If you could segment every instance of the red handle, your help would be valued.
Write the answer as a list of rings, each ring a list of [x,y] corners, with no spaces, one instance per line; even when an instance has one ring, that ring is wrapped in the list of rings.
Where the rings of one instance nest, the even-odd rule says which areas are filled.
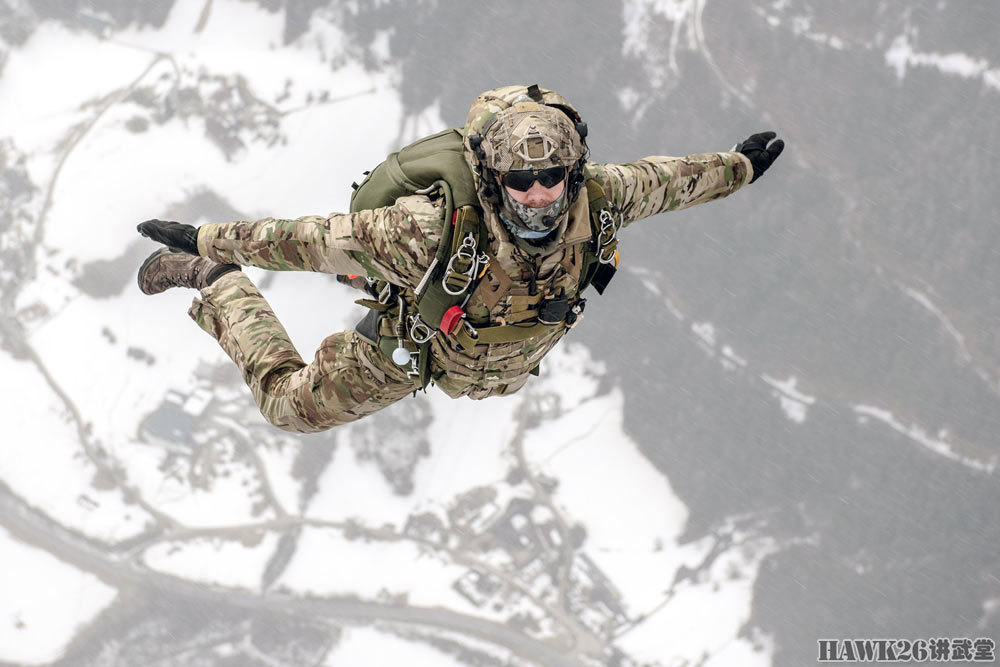
[[[445,312],[441,320],[440,329],[445,335],[449,335],[454,331],[458,324],[465,314],[459,305],[454,305]]]

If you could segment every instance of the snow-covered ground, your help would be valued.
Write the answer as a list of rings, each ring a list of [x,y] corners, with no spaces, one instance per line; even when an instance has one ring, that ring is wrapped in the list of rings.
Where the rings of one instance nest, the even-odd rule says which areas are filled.
[[[117,592],[92,575],[76,569],[42,550],[24,545],[0,527],[0,609],[0,661],[22,664],[42,664],[58,659],[67,645],[87,622],[114,602]]]
[[[504,620],[504,614],[477,608],[453,588],[472,560],[407,541],[344,537],[345,523],[400,533],[412,515],[428,512],[445,520],[463,494],[478,487],[494,487],[497,507],[530,493],[526,483],[507,481],[520,445],[530,471],[558,480],[552,500],[567,522],[584,526],[588,535],[580,550],[610,579],[630,620],[643,616],[616,644],[638,660],[671,664],[711,654],[713,664],[768,664],[769,649],[755,651],[736,633],[748,616],[756,565],[774,545],[741,542],[718,557],[707,580],[673,583],[680,566],[695,567],[712,547],[711,540],[679,544],[688,511],[624,431],[622,392],[598,389],[603,370],[580,343],[569,343],[546,358],[541,379],[517,396],[502,400],[454,402],[437,392],[419,398],[430,412],[430,456],[417,464],[411,493],[398,495],[378,470],[349,447],[355,426],[344,428],[306,506],[295,459],[312,441],[289,442],[249,457],[236,439],[189,443],[158,440],[148,432],[149,415],[166,405],[195,420],[214,395],[199,375],[200,368],[227,362],[221,350],[184,314],[192,294],[177,290],[150,299],[137,291],[131,274],[108,294],[95,295],[77,285],[89,264],[119,260],[134,243],[151,252],[153,244],[138,239],[133,226],[208,188],[231,207],[250,216],[294,217],[347,209],[348,184],[383,157],[404,121],[391,71],[372,74],[353,61],[331,64],[342,40],[333,26],[317,19],[306,36],[282,47],[282,16],[233,0],[215,0],[205,29],[194,32],[204,2],[179,0],[161,30],[128,28],[104,38],[46,23],[21,47],[11,50],[0,80],[0,126],[26,158],[39,217],[23,231],[26,238],[39,234],[33,278],[17,293],[17,310],[38,365],[0,350],[0,376],[19,390],[4,398],[5,438],[18,446],[0,459],[0,480],[28,505],[70,530],[111,546],[145,531],[160,515],[181,537],[166,536],[143,550],[140,562],[152,570],[210,584],[258,591],[280,537],[269,523],[289,516],[306,524],[287,567],[271,587],[310,596],[351,595],[370,600],[402,595],[409,604]],[[75,633],[115,601],[115,590],[0,531],[0,661],[39,664],[56,659]],[[211,88],[213,78],[240,75],[274,119],[263,138],[242,131],[240,149],[228,154],[207,138],[205,121],[196,115],[158,121],[129,95],[138,87],[163,95],[173,87]],[[266,294],[307,360],[324,336],[353,323],[360,313],[348,291],[319,276],[281,274],[269,284]],[[408,664],[447,667],[459,663],[437,650],[371,629],[350,629],[324,665]],[[552,402],[552,419],[521,433],[517,416],[529,401]],[[239,538],[183,534],[184,530],[230,528],[249,530]],[[253,444],[256,423],[231,422],[232,431]],[[212,455],[209,463],[184,458],[193,445]],[[102,461],[116,471],[118,479],[96,481]],[[496,569],[509,562],[495,553],[481,558]],[[443,125],[439,118],[423,119],[429,130]],[[277,505],[262,506],[268,488]],[[326,92],[331,103],[309,103]]]
[[[462,667],[462,663],[450,656],[425,644],[406,640],[371,628],[348,629],[337,648],[328,655],[322,667],[337,667],[349,665],[353,667],[381,667],[388,664],[426,665],[436,667]]]

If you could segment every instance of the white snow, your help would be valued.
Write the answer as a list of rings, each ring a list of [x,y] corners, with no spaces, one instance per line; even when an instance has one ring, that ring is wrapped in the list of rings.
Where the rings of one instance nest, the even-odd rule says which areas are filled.
[[[698,49],[698,21],[700,17],[699,0],[627,0],[623,5],[622,51],[624,55],[639,58],[644,63],[644,70],[652,88],[657,89],[673,83],[680,70],[677,53],[679,49]],[[670,24],[669,46],[659,49],[660,35],[655,40],[651,36],[652,30],[661,31],[664,21]]]
[[[175,387],[192,388],[194,370],[202,360],[224,359],[221,349],[184,315],[192,295],[177,291],[166,294],[156,303],[135,289],[127,289],[120,297],[99,300],[80,294],[58,314],[36,329],[29,340],[46,364],[54,379],[93,426],[95,437],[114,449],[116,445],[135,435],[141,418],[159,404],[167,389]],[[164,326],[165,315],[172,311],[177,315],[172,319],[185,327]],[[135,354],[139,349],[147,352],[151,359],[138,359]]]
[[[284,573],[272,586],[276,591],[283,588],[302,595],[322,596],[355,595],[364,600],[377,600],[400,594],[405,595],[408,605],[428,607],[441,607],[477,615],[482,613],[453,589],[452,585],[465,573],[466,568],[452,563],[440,552],[423,550],[409,540],[389,541],[369,541],[363,538],[348,540],[341,531],[333,528],[306,528],[302,534],[295,554]]]
[[[284,18],[238,2],[216,2],[205,32],[191,33],[203,2],[177,2],[165,29],[125,31],[110,41],[52,26],[41,28],[23,49],[12,51],[0,83],[0,120],[39,161],[28,164],[34,178],[45,185],[56,163],[52,152],[71,124],[95,117],[95,111],[77,112],[79,104],[129,84],[154,58],[153,50],[169,53],[180,70],[219,73],[254,72],[250,85],[262,99],[272,99],[294,71],[295,86],[281,127],[290,140],[283,146],[251,145],[239,162],[230,162],[204,138],[204,128],[176,119],[137,135],[122,126],[136,109],[127,103],[113,106],[78,143],[61,171],[47,221],[38,279],[19,294],[18,307],[48,313],[32,324],[30,342],[100,443],[121,461],[130,477],[162,510],[193,526],[248,520],[250,500],[237,479],[219,483],[212,493],[195,492],[167,478],[157,467],[164,455],[135,440],[141,422],[171,391],[192,389],[195,369],[204,362],[226,361],[223,352],[184,314],[193,294],[178,289],[151,299],[139,293],[130,279],[119,297],[96,299],[80,293],[69,282],[86,261],[115,258],[125,243],[137,238],[133,226],[207,183],[235,207],[256,214],[288,217],[346,209],[350,182],[384,157],[391,129],[397,126],[401,108],[394,92],[354,65],[334,70],[298,48],[261,50],[260,43],[279,44]],[[323,337],[352,323],[359,309],[350,302],[356,296],[324,275],[280,275],[267,295],[309,360]],[[373,91],[366,96],[296,111],[308,92],[333,91],[333,98],[357,91]],[[305,306],[305,295],[324,289],[330,293],[328,315]],[[178,76],[173,66],[165,61],[145,75],[147,84],[162,75]],[[44,440],[48,443],[72,442],[71,430]],[[63,420],[38,417],[54,430]],[[335,37],[327,25],[324,35],[328,44]],[[107,238],[122,238],[121,244],[107,243]],[[136,350],[150,356],[137,360]],[[280,478],[275,486],[289,490]]]
[[[711,537],[683,545],[678,541],[689,512],[670,487],[669,480],[654,468],[623,430],[623,394],[616,388],[606,395],[593,394],[573,409],[527,433],[524,441],[525,455],[533,467],[560,480],[553,497],[570,521],[583,523],[588,533],[582,551],[591,557],[622,596],[624,608],[631,619],[654,611],[653,620],[669,610],[670,621],[646,621],[640,626],[654,629],[630,631],[625,646],[637,656],[648,660],[663,659],[664,647],[674,645],[656,637],[668,626],[684,618],[683,628],[699,627],[697,631],[673,630],[688,638],[678,644],[678,654],[695,661],[702,651],[711,652],[719,638],[736,636],[719,629],[720,625],[739,627],[749,614],[754,576],[748,576],[747,585],[727,584],[725,601],[704,586],[674,598],[658,612],[680,566],[695,567],[713,546]],[[579,383],[587,363],[561,368],[559,375],[532,392]],[[755,563],[766,554],[762,549],[754,551]],[[702,622],[709,610],[714,620],[710,625]]]
[[[801,424],[805,422],[807,415],[807,405],[783,395],[779,395],[779,400],[782,410],[789,420],[795,423]]]
[[[945,314],[933,301],[928,295],[897,280],[896,285],[909,297],[915,301],[934,316],[955,342],[958,348],[962,361],[968,363],[972,362],[972,357],[966,345],[964,336]]]
[[[601,568],[623,595],[626,609],[631,613],[641,613],[658,604],[680,564],[691,565],[701,557],[704,546],[699,544],[682,546],[675,543],[687,519],[687,510],[673,492],[667,479],[653,467],[622,430],[623,397],[618,389],[609,394],[592,398],[575,409],[527,433],[524,440],[525,456],[534,468],[560,481],[554,497],[570,521],[583,523],[588,533],[583,549]],[[560,385],[570,382],[573,378],[564,376]]]
[[[243,588],[259,591],[264,571],[277,546],[279,537],[276,533],[262,533],[248,529],[243,540],[229,539],[220,536],[204,537],[181,541],[166,541],[149,548],[143,555],[143,562],[152,569],[191,580],[226,586]]]
[[[691,331],[710,349],[714,348],[717,343],[717,337],[715,328],[713,324],[709,322],[693,322],[691,325]]]
[[[302,446],[309,446],[309,443],[300,443],[292,441],[284,441],[280,448],[272,447],[260,447],[256,449],[256,454],[264,466],[272,492],[283,511],[292,514],[298,514],[302,509],[300,499],[302,488],[302,483],[296,479],[292,472],[294,464]]]
[[[281,46],[284,15],[234,0],[213,0],[209,22],[195,33],[204,0],[178,0],[162,29],[128,28],[104,39],[46,24],[24,46],[11,51],[0,84],[0,123],[29,157],[31,178],[52,193],[35,280],[17,295],[19,312],[32,312],[28,340],[99,446],[107,451],[148,504],[191,528],[261,524],[276,515],[257,511],[258,470],[236,457],[233,442],[165,443],[145,428],[145,418],[164,404],[198,420],[218,401],[238,405],[248,395],[205,385],[198,369],[229,360],[185,314],[193,293],[177,289],[151,299],[139,293],[131,277],[116,296],[93,298],[72,285],[88,261],[116,259],[136,237],[133,227],[205,186],[249,217],[293,217],[347,210],[350,183],[383,158],[398,137],[404,141],[444,126],[436,105],[404,126],[391,68],[373,75],[354,62],[331,68],[332,56],[340,55],[342,36],[319,14],[297,44]],[[554,500],[566,519],[588,529],[584,551],[608,575],[631,615],[657,610],[679,567],[697,565],[711,546],[711,539],[679,545],[688,510],[625,433],[623,392],[598,393],[605,370],[582,344],[564,344],[545,359],[542,376],[515,398],[454,402],[435,389],[419,398],[434,415],[428,431],[432,455],[416,464],[413,494],[397,497],[372,463],[359,464],[350,445],[353,427],[339,429],[337,449],[308,508],[298,507],[301,483],[291,475],[296,454],[309,440],[256,450],[283,510],[312,520],[401,529],[412,513],[430,511],[442,517],[460,494],[483,485],[497,489],[497,508],[531,490],[504,482],[512,466],[517,412],[537,399],[559,414],[524,435],[524,451],[533,469],[558,479]],[[140,507],[123,502],[121,491],[94,487],[95,466],[85,457],[67,407],[31,365],[0,355],[0,376],[20,389],[3,404],[13,414],[15,454],[0,458],[0,481],[53,519],[98,540],[116,541],[138,534],[151,519]],[[405,596],[411,605],[441,607],[502,621],[511,610],[487,611],[474,607],[451,587],[468,569],[440,551],[426,552],[413,542],[349,540],[337,528],[308,527],[277,586],[305,595]],[[16,543],[0,533],[0,659],[31,664],[54,660],[79,627],[113,600],[115,591],[47,555]],[[255,96],[280,114],[280,131],[288,142],[271,145],[251,140],[231,162],[205,138],[203,122],[176,118],[142,133],[129,132],[125,122],[147,112],[135,103],[118,102],[101,115],[81,104],[121,90],[144,72],[142,84],[191,84],[200,75],[244,75]],[[678,634],[677,655],[755,664],[745,641],[731,639],[746,615],[752,592],[752,566],[740,560],[746,571],[740,580],[700,583],[685,590],[623,640],[641,656],[657,657],[658,635]],[[206,583],[256,590],[279,537],[267,532],[255,543],[215,536],[163,542],[144,551],[143,562],[151,569]],[[351,302],[357,295],[324,276],[285,272],[276,276],[264,292],[307,362],[324,337],[355,323],[363,312]],[[327,665],[404,664],[446,666],[459,664],[438,650],[373,629],[352,629],[327,659]],[[658,13],[676,23],[673,45],[696,36],[698,2],[661,0],[626,5],[629,29],[642,32],[636,18]],[[220,468],[200,483],[186,477],[205,461],[183,459],[184,449],[198,444]],[[253,414],[254,424],[215,415],[215,422],[250,440],[263,418]],[[71,130],[92,122],[52,182]],[[692,329],[713,353],[719,344],[711,323],[694,323]],[[653,276],[639,276],[681,322],[684,315],[661,293]],[[542,576],[527,583],[541,597],[552,596],[551,583]],[[508,566],[509,556],[495,552],[475,555],[485,563]],[[721,620],[687,633],[698,614],[709,612]],[[723,364],[747,366],[727,345],[721,349]],[[179,477],[163,467],[169,454],[180,455]],[[333,100],[305,108],[307,98],[327,92]],[[513,608],[533,609],[523,596]],[[385,56],[387,34],[378,35]]]
[[[419,461],[415,472],[413,492],[405,497],[393,495],[388,483],[374,465],[358,466],[353,450],[346,446],[351,433],[349,429],[342,430],[334,459],[321,478],[318,492],[307,512],[308,517],[333,521],[354,518],[367,525],[380,526],[388,523],[401,530],[410,514],[422,511],[433,511],[447,506],[460,494],[475,487],[496,485],[506,477],[511,463],[507,455],[508,443],[514,431],[513,415],[523,399],[516,396],[505,400],[455,402],[436,389],[430,389],[427,395],[403,399],[428,401],[435,417],[427,431],[433,456]],[[495,426],[487,429],[481,427],[487,421]]]
[[[762,379],[777,391],[791,399],[806,405],[814,405],[816,397],[805,394],[797,389],[798,380],[795,376],[791,376],[786,380],[782,381],[763,373]]]
[[[588,348],[580,343],[565,341],[547,355],[542,363],[542,372],[539,378],[539,388],[551,389],[558,395],[560,410],[565,411],[573,410],[595,395],[598,389],[600,379],[606,372],[606,364],[593,359]]]
[[[747,360],[739,355],[728,345],[724,345],[721,349],[722,357],[721,361],[725,369],[730,370],[737,367],[746,368],[748,364]]]
[[[748,543],[729,550],[715,561],[708,581],[682,585],[664,605],[679,567],[696,567],[711,549],[713,537],[682,545],[677,539],[684,529],[688,511],[671,489],[668,479],[653,467],[624,432],[622,394],[616,388],[606,395],[591,395],[567,413],[525,434],[525,454],[532,466],[559,480],[554,497],[568,519],[584,524],[588,535],[582,551],[592,558],[622,596],[626,613],[633,619],[648,613],[648,618],[625,634],[619,643],[636,659],[672,664],[696,661],[704,655],[712,656],[707,664],[769,665],[773,650],[755,651],[747,641],[734,639],[749,616],[757,565],[775,546],[768,543]],[[586,364],[563,366],[557,378],[535,391],[575,384]],[[784,388],[794,389],[794,382]]]
[[[198,482],[199,470],[191,468],[201,464],[197,461],[190,464],[180,463],[180,476],[166,473],[161,465],[167,454],[166,448],[129,440],[118,452],[132,482],[141,489],[145,500],[187,528],[207,528],[247,524],[274,518],[273,510],[257,511],[254,506],[259,502],[259,480],[256,469],[247,463],[237,460],[230,460],[231,445],[227,443],[213,443],[214,455],[219,458],[217,471]]]
[[[398,636],[369,627],[350,627],[345,629],[339,643],[330,653],[324,662],[322,667],[384,667],[388,665],[405,665],[415,667],[463,667],[462,663],[424,642],[409,641]]]
[[[160,214],[170,203],[184,199],[202,183],[207,173],[222,172],[227,168],[224,157],[212,144],[204,140],[203,129],[175,119],[148,132],[133,135],[120,126],[130,114],[126,108],[118,108],[107,114],[77,146],[66,162],[53,195],[54,201],[46,223],[45,246],[57,250],[57,257],[48,260],[53,264],[69,256],[81,262],[113,258],[121,252],[125,244],[138,238],[134,230],[137,223]],[[117,243],[108,243],[109,238],[122,239]],[[135,183],[123,189],[122,183]],[[94,164],[100,164],[102,169],[94,169]],[[138,169],[142,179],[135,178]]]
[[[724,667],[735,665],[742,667],[769,666],[773,657],[773,644],[767,640],[761,642],[761,651],[754,650],[746,640],[737,638],[741,628],[750,617],[753,588],[760,562],[777,548],[769,539],[739,544],[718,555],[704,580],[681,582],[670,601],[620,637],[617,642],[636,660],[657,661],[664,665],[703,664]],[[698,662],[707,656],[707,662]]]
[[[15,539],[0,526],[0,653],[0,662],[35,665],[47,664],[59,659],[79,629],[91,621],[115,600],[117,592],[92,575],[73,568],[44,551],[25,545]]]
[[[4,454],[0,458],[0,480],[27,503],[43,512],[55,521],[95,539],[113,543],[141,533],[151,519],[141,507],[125,501],[119,488],[107,490],[94,484],[98,469],[85,453],[70,414],[63,403],[29,362],[14,360],[0,353],[0,377],[18,390],[5,393],[3,405],[6,426]]]
[[[353,302],[364,294],[338,283],[332,275],[304,272],[279,272],[270,274],[274,281],[264,290],[264,294],[275,313],[288,332],[300,354],[307,363],[313,360],[315,352],[326,337],[354,326],[364,315],[366,309]],[[250,268],[248,272],[255,282],[267,272]],[[208,343],[216,345],[209,337]]]
[[[73,124],[96,118],[96,109],[79,110],[81,103],[121,89],[136,79],[157,56],[154,48],[170,55],[174,63],[160,62],[141,80],[148,85],[162,75],[177,78],[177,70],[222,74],[253,72],[252,88],[264,100],[274,100],[294,71],[293,92],[304,99],[307,92],[333,91],[332,99],[350,98],[296,112],[303,100],[293,99],[281,126],[289,141],[283,146],[251,145],[244,159],[232,164],[204,137],[204,128],[178,120],[137,135],[126,131],[122,123],[135,112],[133,106],[121,103],[108,111],[74,149],[60,172],[46,234],[47,245],[61,251],[60,257],[88,261],[120,252],[103,231],[125,238],[135,225],[206,181],[228,196],[235,207],[261,214],[289,217],[345,210],[351,181],[384,157],[391,129],[399,124],[400,105],[389,85],[352,64],[332,71],[328,65],[295,49],[260,49],[261,43],[280,43],[283,17],[259,11],[245,2],[216,2],[207,30],[195,36],[184,13],[202,7],[203,2],[178,2],[166,29],[125,33],[112,42],[45,23],[23,48],[11,52],[0,81],[0,123],[32,158],[28,166],[34,180],[47,187],[55,165],[53,151]],[[132,39],[141,49],[123,46]],[[385,136],[385,143],[370,139]]]
[[[906,34],[895,37],[885,55],[885,63],[893,69],[900,80],[904,79],[907,69],[913,67],[928,67],[937,70],[943,74],[957,76],[967,79],[981,79],[984,85],[1000,92],[1000,68],[992,68],[986,59],[978,58],[959,52],[946,53],[934,52],[919,52],[913,46]]]
[[[788,25],[796,36],[802,37],[816,43],[827,46],[835,50],[844,50],[847,45],[841,37],[813,30],[813,17],[806,15],[795,15],[785,19],[774,14],[767,13],[766,9],[758,6],[754,11],[765,19],[769,26],[777,28],[783,25]],[[776,2],[771,5],[770,10],[781,12],[786,9],[784,3]]]
[[[946,433],[939,433],[937,438],[932,437],[924,428],[916,424],[906,425],[897,419],[891,411],[871,405],[859,404],[852,406],[860,424],[866,423],[869,418],[879,421],[916,443],[934,453],[961,464],[971,469],[991,474],[996,470],[998,462],[996,454],[992,455],[987,462],[955,452],[950,443],[943,439]]]
[[[623,53],[639,53],[648,46],[646,45],[648,27],[654,18],[662,18],[673,24],[680,24],[685,21],[694,10],[696,0],[629,0],[623,4],[623,16],[624,20],[623,35]]]
[[[199,58],[209,58],[213,55],[230,58],[236,71],[254,70],[239,66],[239,58],[248,54],[266,54],[281,45],[285,11],[260,11],[255,5],[234,0],[213,0],[209,20],[200,32],[194,32],[205,4],[197,0],[181,0],[175,3],[164,25],[158,28],[130,28],[117,33],[116,41],[146,50],[197,54]]]
[[[815,397],[803,393],[797,390],[797,378],[792,376],[782,382],[766,374],[762,374],[761,379],[775,390],[771,394],[778,398],[781,407],[787,418],[794,423],[804,423],[807,415],[807,408],[813,405],[816,401]]]
[[[140,54],[116,44],[101,41],[87,33],[73,32],[53,22],[42,23],[23,46],[10,51],[0,82],[0,124],[6,136],[12,136],[23,151],[32,154],[53,148],[53,139],[61,138],[74,124],[89,116],[89,112],[81,112],[80,106],[128,83],[141,72],[151,59],[150,54]]]

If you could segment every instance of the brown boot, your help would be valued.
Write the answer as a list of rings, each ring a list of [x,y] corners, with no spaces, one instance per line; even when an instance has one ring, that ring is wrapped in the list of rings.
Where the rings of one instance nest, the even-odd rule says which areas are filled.
[[[181,252],[175,252],[167,248],[161,248],[149,256],[143,263],[138,272],[138,285],[143,292],[150,295],[160,293],[172,287],[184,287],[202,289],[214,282],[220,276],[231,271],[240,270],[240,266],[233,264],[221,264],[209,259]]]

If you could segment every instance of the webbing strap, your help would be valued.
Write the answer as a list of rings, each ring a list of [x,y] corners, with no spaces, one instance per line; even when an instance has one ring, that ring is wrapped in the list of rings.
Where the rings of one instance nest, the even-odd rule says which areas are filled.
[[[564,324],[546,325],[541,323],[529,326],[506,325],[478,328],[477,335],[474,339],[465,326],[459,326],[453,334],[464,350],[471,350],[476,344],[497,344],[518,342],[548,334],[553,331],[564,328]]]
[[[617,247],[618,243],[617,235],[622,221],[614,219],[616,212],[605,196],[603,187],[594,179],[588,179],[586,183],[592,231],[594,243],[586,248],[584,263],[579,284],[580,293],[592,284],[600,295],[615,274],[618,261]]]
[[[445,198],[444,223],[442,227],[442,233],[436,253],[434,261],[439,264],[446,262],[450,252],[452,252],[451,247],[454,242],[453,231],[449,223],[454,211],[454,202],[450,185],[445,180],[437,180],[431,187],[439,187]]]
[[[484,231],[484,227],[481,223],[481,218],[476,207],[472,206],[464,206],[456,209],[455,218],[455,234],[452,239],[452,253],[456,252],[463,238],[469,233],[472,233],[476,242],[478,248],[482,251],[484,247],[485,236]]]
[[[621,221],[615,219],[613,210],[605,195],[603,187],[594,178],[586,181],[591,218],[591,222],[595,240],[595,250],[603,264],[613,259],[618,243],[617,235]]]
[[[594,210],[595,203],[600,208],[607,206],[607,201],[603,188],[597,180],[592,178],[586,180],[586,186],[588,194],[588,201],[591,206],[591,210]]]
[[[481,221],[477,211],[473,206],[455,209],[450,247],[451,253],[442,281],[447,288],[444,293],[452,297],[461,297],[470,287],[476,278],[473,270],[477,263],[477,257],[482,253],[483,237]],[[451,298],[457,305],[464,298]],[[447,220],[445,225],[449,226]]]
[[[435,329],[439,328],[444,313],[453,306],[463,303],[477,277],[472,275],[477,256],[481,251],[485,236],[480,217],[474,206],[457,208],[445,218],[444,228],[436,257],[436,264],[423,291],[417,295],[416,307],[423,321]],[[473,245],[461,248],[470,234]]]
[[[518,342],[546,334],[565,325],[561,322],[557,324],[543,324],[539,323],[528,326],[514,325],[501,325],[477,328],[477,335],[474,339],[465,325],[460,324],[452,334],[464,349],[470,350],[477,344],[493,344]],[[379,318],[377,325],[377,332],[380,339],[391,339],[393,350],[398,344],[395,337],[395,326],[392,316]],[[412,349],[421,348],[407,339],[403,342]],[[439,336],[446,335],[438,331]]]

